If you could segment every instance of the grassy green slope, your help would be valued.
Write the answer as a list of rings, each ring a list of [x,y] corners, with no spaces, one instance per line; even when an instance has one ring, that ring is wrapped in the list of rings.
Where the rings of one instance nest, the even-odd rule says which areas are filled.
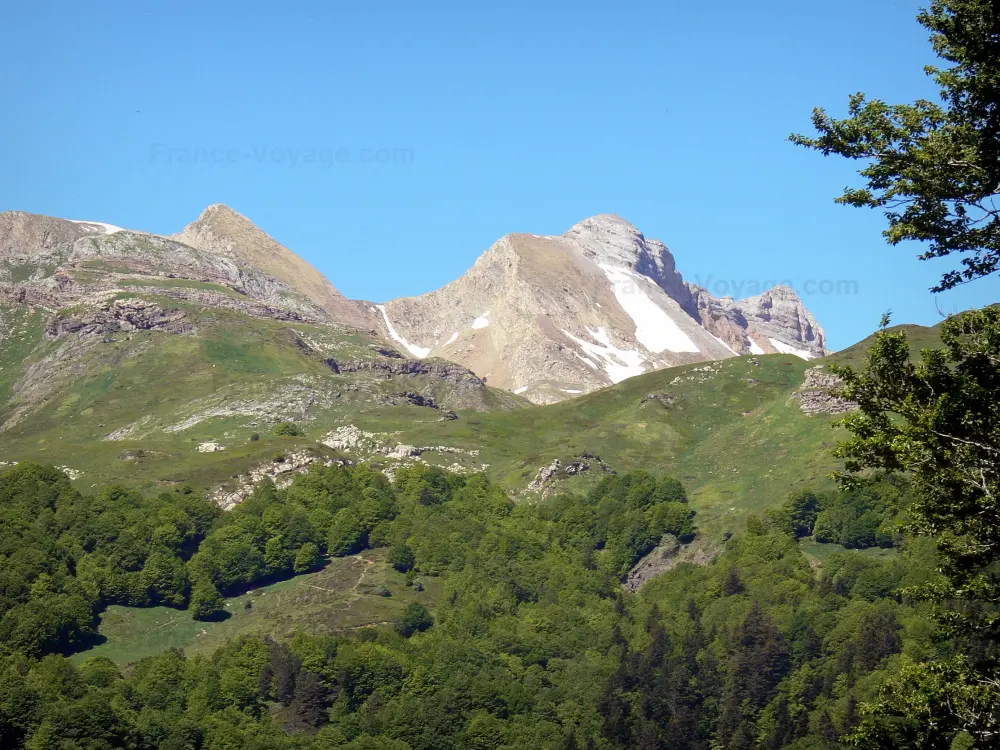
[[[0,305],[0,405],[13,396],[13,387],[22,374],[27,361],[31,353],[41,342],[44,330],[44,317],[40,312],[21,305]]]
[[[781,500],[794,487],[822,485],[836,465],[829,453],[838,436],[829,417],[804,415],[790,395],[802,384],[804,370],[813,364],[788,355],[771,355],[672,368],[641,376],[570,401],[507,414],[476,414],[454,423],[418,426],[402,432],[401,439],[418,444],[434,442],[479,449],[492,474],[512,489],[520,489],[534,477],[539,467],[559,458],[565,462],[586,453],[595,454],[618,471],[641,469],[674,474],[686,483],[703,528],[724,530],[742,522],[746,515]],[[595,469],[563,483],[566,488],[583,486],[600,478],[601,472]],[[667,394],[672,404],[642,398],[651,394]]]
[[[102,655],[123,666],[146,656],[157,654],[168,648],[180,648],[189,653],[210,654],[232,637],[244,634],[270,635],[279,638],[290,638],[297,631],[330,634],[383,625],[398,619],[407,605],[416,601],[432,609],[442,596],[443,584],[440,578],[421,576],[422,591],[407,586],[404,577],[385,562],[387,551],[384,547],[351,557],[335,558],[321,570],[261,587],[226,601],[227,619],[213,622],[195,621],[189,611],[158,606],[141,608],[112,605],[100,615],[99,633],[105,641],[74,656],[76,662]],[[391,596],[380,596],[379,589],[384,584]]]
[[[912,358],[918,358],[920,349],[941,347],[940,324],[931,327],[909,324],[891,326],[887,330],[891,332],[904,332],[910,344]],[[833,353],[824,360],[857,368],[863,364],[868,350],[874,342],[876,334],[872,334],[861,341],[843,350]]]
[[[329,356],[342,361],[376,358],[372,338],[360,331],[253,318],[234,311],[187,306],[198,334],[179,335],[156,332],[115,333],[66,358],[77,368],[45,405],[5,432],[0,460],[34,460],[68,466],[84,473],[76,483],[83,488],[123,481],[150,490],[182,483],[209,489],[271,459],[278,453],[305,447],[334,455],[316,441],[332,429],[348,424],[389,435],[392,441],[421,446],[447,446],[479,452],[475,458],[425,454],[425,459],[446,464],[454,460],[473,469],[488,463],[490,475],[518,493],[556,457],[566,462],[591,453],[618,471],[641,469],[674,474],[686,483],[703,529],[719,532],[739,527],[747,515],[779,501],[794,488],[824,486],[837,465],[829,452],[840,437],[831,417],[803,415],[793,395],[810,364],[788,354],[744,357],[661,370],[555,405],[510,410],[525,403],[516,397],[485,388],[480,396],[487,411],[461,411],[459,420],[443,420],[439,410],[401,404],[386,406],[385,399],[407,388],[447,399],[449,384],[420,375],[401,382],[380,376],[337,375],[322,361]],[[6,310],[8,326],[24,334],[0,346],[0,389],[7,389],[28,366],[60,361],[58,348],[74,346],[75,339],[44,339],[40,316]],[[272,422],[243,415],[212,415],[180,430],[170,430],[196,413],[222,409],[242,400],[281,404],[299,398],[305,390],[328,400],[311,406],[302,437],[276,437],[268,433]],[[590,472],[557,482],[556,488],[583,489],[604,475],[592,458]],[[905,326],[915,349],[939,344],[937,328]],[[871,341],[867,339],[827,360],[858,365]],[[199,453],[195,448],[204,441],[218,441],[227,447],[220,453]],[[123,440],[105,440],[108,433],[133,426]],[[161,299],[163,305],[185,306],[175,299]],[[11,406],[0,408],[0,420]]]
[[[42,317],[22,307],[5,310],[7,326],[22,333],[0,344],[0,421],[17,416],[2,434],[0,460],[31,460],[65,466],[84,474],[76,481],[82,489],[120,481],[150,490],[179,483],[208,488],[273,458],[276,453],[305,447],[330,453],[315,442],[325,433],[363,413],[397,424],[441,420],[441,410],[406,405],[386,407],[383,402],[408,389],[434,397],[445,409],[451,400],[478,399],[480,407],[514,408],[523,400],[492,389],[480,388],[459,395],[456,385],[427,375],[389,379],[378,375],[334,373],[323,361],[330,356],[341,362],[378,359],[377,340],[360,331],[250,317],[236,311],[201,307],[145,294],[148,300],[187,310],[197,333],[184,335],[154,331],[119,332],[102,336],[44,338]],[[269,434],[276,417],[267,415],[302,415],[303,437],[275,437]],[[13,397],[12,386],[34,365],[33,387]],[[196,446],[206,441],[219,441],[227,450],[200,454]],[[224,413],[250,401],[263,415]],[[209,414],[191,426],[174,430],[193,416]],[[132,427],[124,439],[108,440],[107,435]]]

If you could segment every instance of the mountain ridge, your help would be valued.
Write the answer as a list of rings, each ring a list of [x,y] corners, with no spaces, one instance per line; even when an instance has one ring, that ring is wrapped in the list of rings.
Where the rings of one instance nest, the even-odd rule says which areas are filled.
[[[594,390],[642,372],[694,362],[755,353],[791,353],[808,359],[826,355],[825,332],[792,289],[780,286],[745,300],[719,299],[683,279],[666,244],[646,237],[633,225],[616,214],[600,214],[580,222],[559,236],[544,236],[521,233],[506,234],[481,255],[465,275],[428,294],[395,299],[371,308],[372,323],[415,356],[440,356],[465,365],[492,384],[525,395],[535,403],[549,403]]]
[[[130,230],[100,222],[61,219],[22,212],[0,213],[0,255],[13,270],[0,271],[0,294],[32,295],[36,301],[62,306],[87,292],[114,290],[123,280],[179,278],[218,285],[305,320],[334,322],[373,332],[414,358],[440,357],[467,367],[485,381],[539,403],[557,402],[654,369],[751,353],[787,353],[809,358],[826,355],[825,332],[792,289],[780,286],[746,299],[716,298],[706,290],[684,280],[668,247],[614,213],[588,217],[557,237],[520,233],[507,234],[478,257],[468,272],[437,290],[380,304],[346,298],[324,274],[225,204],[212,204],[181,231],[168,236]],[[234,301],[215,295],[213,303],[232,306]]]

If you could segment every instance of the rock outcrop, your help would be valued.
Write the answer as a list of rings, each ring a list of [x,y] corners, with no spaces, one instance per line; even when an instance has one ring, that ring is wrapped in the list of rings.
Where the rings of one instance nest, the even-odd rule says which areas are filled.
[[[821,366],[806,369],[803,385],[792,395],[793,399],[798,400],[802,411],[807,414],[840,414],[849,412],[858,408],[857,404],[839,396],[837,392],[845,386],[841,379]]]
[[[740,354],[786,353],[809,359],[823,356],[826,352],[825,332],[795,292],[787,286],[779,285],[759,295],[736,301],[730,298],[717,299],[700,287],[689,285],[699,316],[704,327]]]
[[[683,543],[675,536],[667,533],[661,540],[657,547],[641,558],[629,572],[623,585],[628,590],[634,592],[656,577],[670,570],[683,562],[698,565],[707,565],[711,563],[716,551],[704,538],[699,537],[688,543]]]
[[[526,487],[526,491],[530,493],[540,493],[544,498],[553,487],[554,482],[590,471],[593,464],[603,471],[609,474],[617,474],[616,470],[609,466],[598,456],[586,453],[568,461],[564,464],[562,460],[558,458],[554,459],[550,464],[540,467],[535,477]]]
[[[98,308],[65,316],[58,315],[50,319],[46,327],[46,335],[56,338],[72,334],[87,335],[104,335],[120,331],[154,330],[177,334],[189,334],[194,332],[195,326],[187,320],[187,312],[177,309],[164,309],[152,302],[135,298],[115,300]]]

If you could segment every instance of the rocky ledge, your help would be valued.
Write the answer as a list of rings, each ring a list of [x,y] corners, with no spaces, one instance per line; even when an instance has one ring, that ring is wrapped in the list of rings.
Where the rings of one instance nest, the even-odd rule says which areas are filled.
[[[363,360],[340,362],[328,358],[324,363],[337,374],[365,372],[380,375],[386,378],[398,375],[432,375],[459,384],[464,384],[480,387],[485,385],[484,381],[469,370],[461,366],[445,362],[430,362],[418,360]]]
[[[188,315],[185,311],[177,309],[165,309],[154,303],[135,298],[117,299],[98,308],[65,316],[60,315],[51,319],[46,328],[46,335],[53,338],[71,334],[88,335],[104,335],[120,331],[154,330],[177,334],[189,334],[195,331],[194,325],[185,319]]]
[[[807,414],[840,414],[849,412],[857,409],[857,404],[842,398],[837,394],[843,387],[843,381],[834,374],[829,372],[822,366],[817,366],[806,370],[803,384],[796,392],[792,394],[792,398],[799,401],[801,410]]]

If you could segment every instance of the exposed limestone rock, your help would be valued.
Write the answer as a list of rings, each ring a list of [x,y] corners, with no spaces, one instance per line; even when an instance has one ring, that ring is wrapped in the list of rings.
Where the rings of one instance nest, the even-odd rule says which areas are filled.
[[[530,492],[539,492],[548,486],[555,477],[561,466],[561,460],[556,458],[547,466],[540,467],[535,477],[529,484],[526,489]]]
[[[72,245],[76,240],[89,234],[86,227],[78,223],[62,219],[18,211],[0,212],[0,259],[13,259],[47,257],[58,257],[57,249]]]
[[[173,237],[175,240],[213,255],[230,258],[242,265],[260,269],[266,275],[280,281],[289,288],[299,290],[315,305],[342,322],[363,324],[359,308],[346,300],[318,270],[269,236],[245,217],[225,205],[217,204],[208,207],[197,220]]]
[[[617,474],[613,468],[604,463],[600,457],[592,454],[586,453],[565,464],[558,458],[554,459],[549,465],[540,467],[535,477],[525,488],[525,492],[532,493],[541,493],[544,498],[552,488],[553,483],[557,480],[580,474],[591,469],[591,463],[597,464],[600,469],[610,474]]]
[[[385,454],[388,458],[395,459],[401,459],[420,456],[423,451],[415,446],[401,444],[386,449]]]
[[[740,300],[714,298],[707,290],[695,285],[688,285],[696,304],[699,318],[706,329],[719,338],[738,354],[785,353],[798,350],[811,357],[820,357],[827,354],[825,332],[795,292],[787,286],[779,285],[757,296]],[[789,352],[784,352],[773,341],[777,341]]]
[[[792,394],[792,398],[799,401],[801,410],[807,414],[839,414],[849,412],[858,408],[856,403],[844,399],[835,394],[845,385],[841,379],[821,366],[817,366],[806,370],[804,382],[796,392]]]
[[[631,591],[636,591],[644,584],[656,576],[674,566],[674,560],[681,549],[681,543],[676,536],[666,534],[657,547],[641,559],[629,572],[623,587]]]
[[[666,572],[682,562],[686,562],[698,565],[709,565],[715,555],[715,548],[700,537],[687,544],[682,544],[676,536],[666,534],[662,539],[659,545],[644,557],[630,570],[623,587],[630,591],[634,592],[654,578]]]
[[[344,425],[329,433],[318,442],[333,449],[353,454],[361,459],[382,456],[396,460],[417,459],[425,453],[462,455],[474,458],[479,456],[479,451],[449,446],[417,446],[391,443],[391,434],[367,432],[353,425]]]
[[[457,384],[481,387],[485,383],[469,370],[459,365],[445,362],[428,362],[416,360],[383,361],[377,360],[363,360],[338,363],[327,359],[327,365],[337,373],[347,373],[368,372],[375,373],[387,378],[396,375],[434,375]]]
[[[692,368],[674,378],[669,384],[673,385],[685,382],[692,382],[703,383],[711,380],[714,376],[720,372],[720,368],[718,363],[710,363],[700,367]]]
[[[640,405],[654,402],[659,403],[666,407],[673,406],[677,399],[669,393],[650,393],[643,397],[640,402]]]
[[[354,425],[344,425],[330,432],[318,442],[332,449],[343,451],[356,451],[361,450],[367,453],[375,452],[382,444],[386,435],[364,431]]]
[[[241,300],[216,292],[176,288],[161,288],[153,286],[146,288],[146,292],[177,299],[205,306],[233,310],[255,317],[284,321],[318,324],[326,322],[318,311],[300,306],[290,309],[275,306],[250,299]]]
[[[196,449],[198,452],[205,453],[224,451],[225,447],[214,441],[207,441],[198,445]]]
[[[274,482],[275,486],[280,489],[288,486],[293,480],[295,475],[307,472],[312,465],[318,463],[327,466],[338,464],[342,465],[346,462],[321,457],[306,451],[298,451],[286,454],[280,459],[262,464],[237,480],[235,487],[220,487],[208,496],[209,500],[220,506],[225,511],[230,510],[251,495],[255,487],[267,478]]]
[[[65,465],[55,467],[64,473],[70,480],[76,480],[85,473],[81,470],[77,470]]]
[[[134,287],[145,293],[185,298],[207,305],[232,308],[267,317],[283,317],[289,320],[357,322],[356,305],[345,301],[317,271],[234,212],[228,212],[238,219],[215,221],[227,213],[216,208],[211,219],[187,238],[205,242],[201,248],[173,239],[92,222],[78,222],[17,212],[0,213],[0,297],[20,296],[22,300],[55,309],[90,299],[98,292]],[[245,302],[233,296],[170,283],[174,278],[223,286],[246,297]],[[251,238],[256,243],[253,247],[238,244]]]
[[[46,336],[59,337],[71,334],[88,335],[105,335],[119,331],[133,331],[148,330],[179,334],[191,334],[195,329],[191,323],[185,320],[187,313],[181,310],[164,310],[157,304],[136,298],[115,300],[100,308],[64,317],[58,316],[50,320],[46,328]]]
[[[104,440],[111,441],[120,441],[129,439],[152,420],[152,416],[146,415],[135,422],[113,431],[105,436]]]
[[[369,308],[370,324],[416,357],[443,357],[466,366],[491,385],[518,393],[536,403],[553,403],[639,374],[661,368],[752,353],[780,352],[816,356],[825,354],[825,334],[792,290],[780,286],[747,300],[716,299],[705,290],[684,282],[667,247],[616,215],[599,215],[581,222],[560,236],[508,235],[496,242],[461,278],[436,291],[418,297],[404,298]]]

